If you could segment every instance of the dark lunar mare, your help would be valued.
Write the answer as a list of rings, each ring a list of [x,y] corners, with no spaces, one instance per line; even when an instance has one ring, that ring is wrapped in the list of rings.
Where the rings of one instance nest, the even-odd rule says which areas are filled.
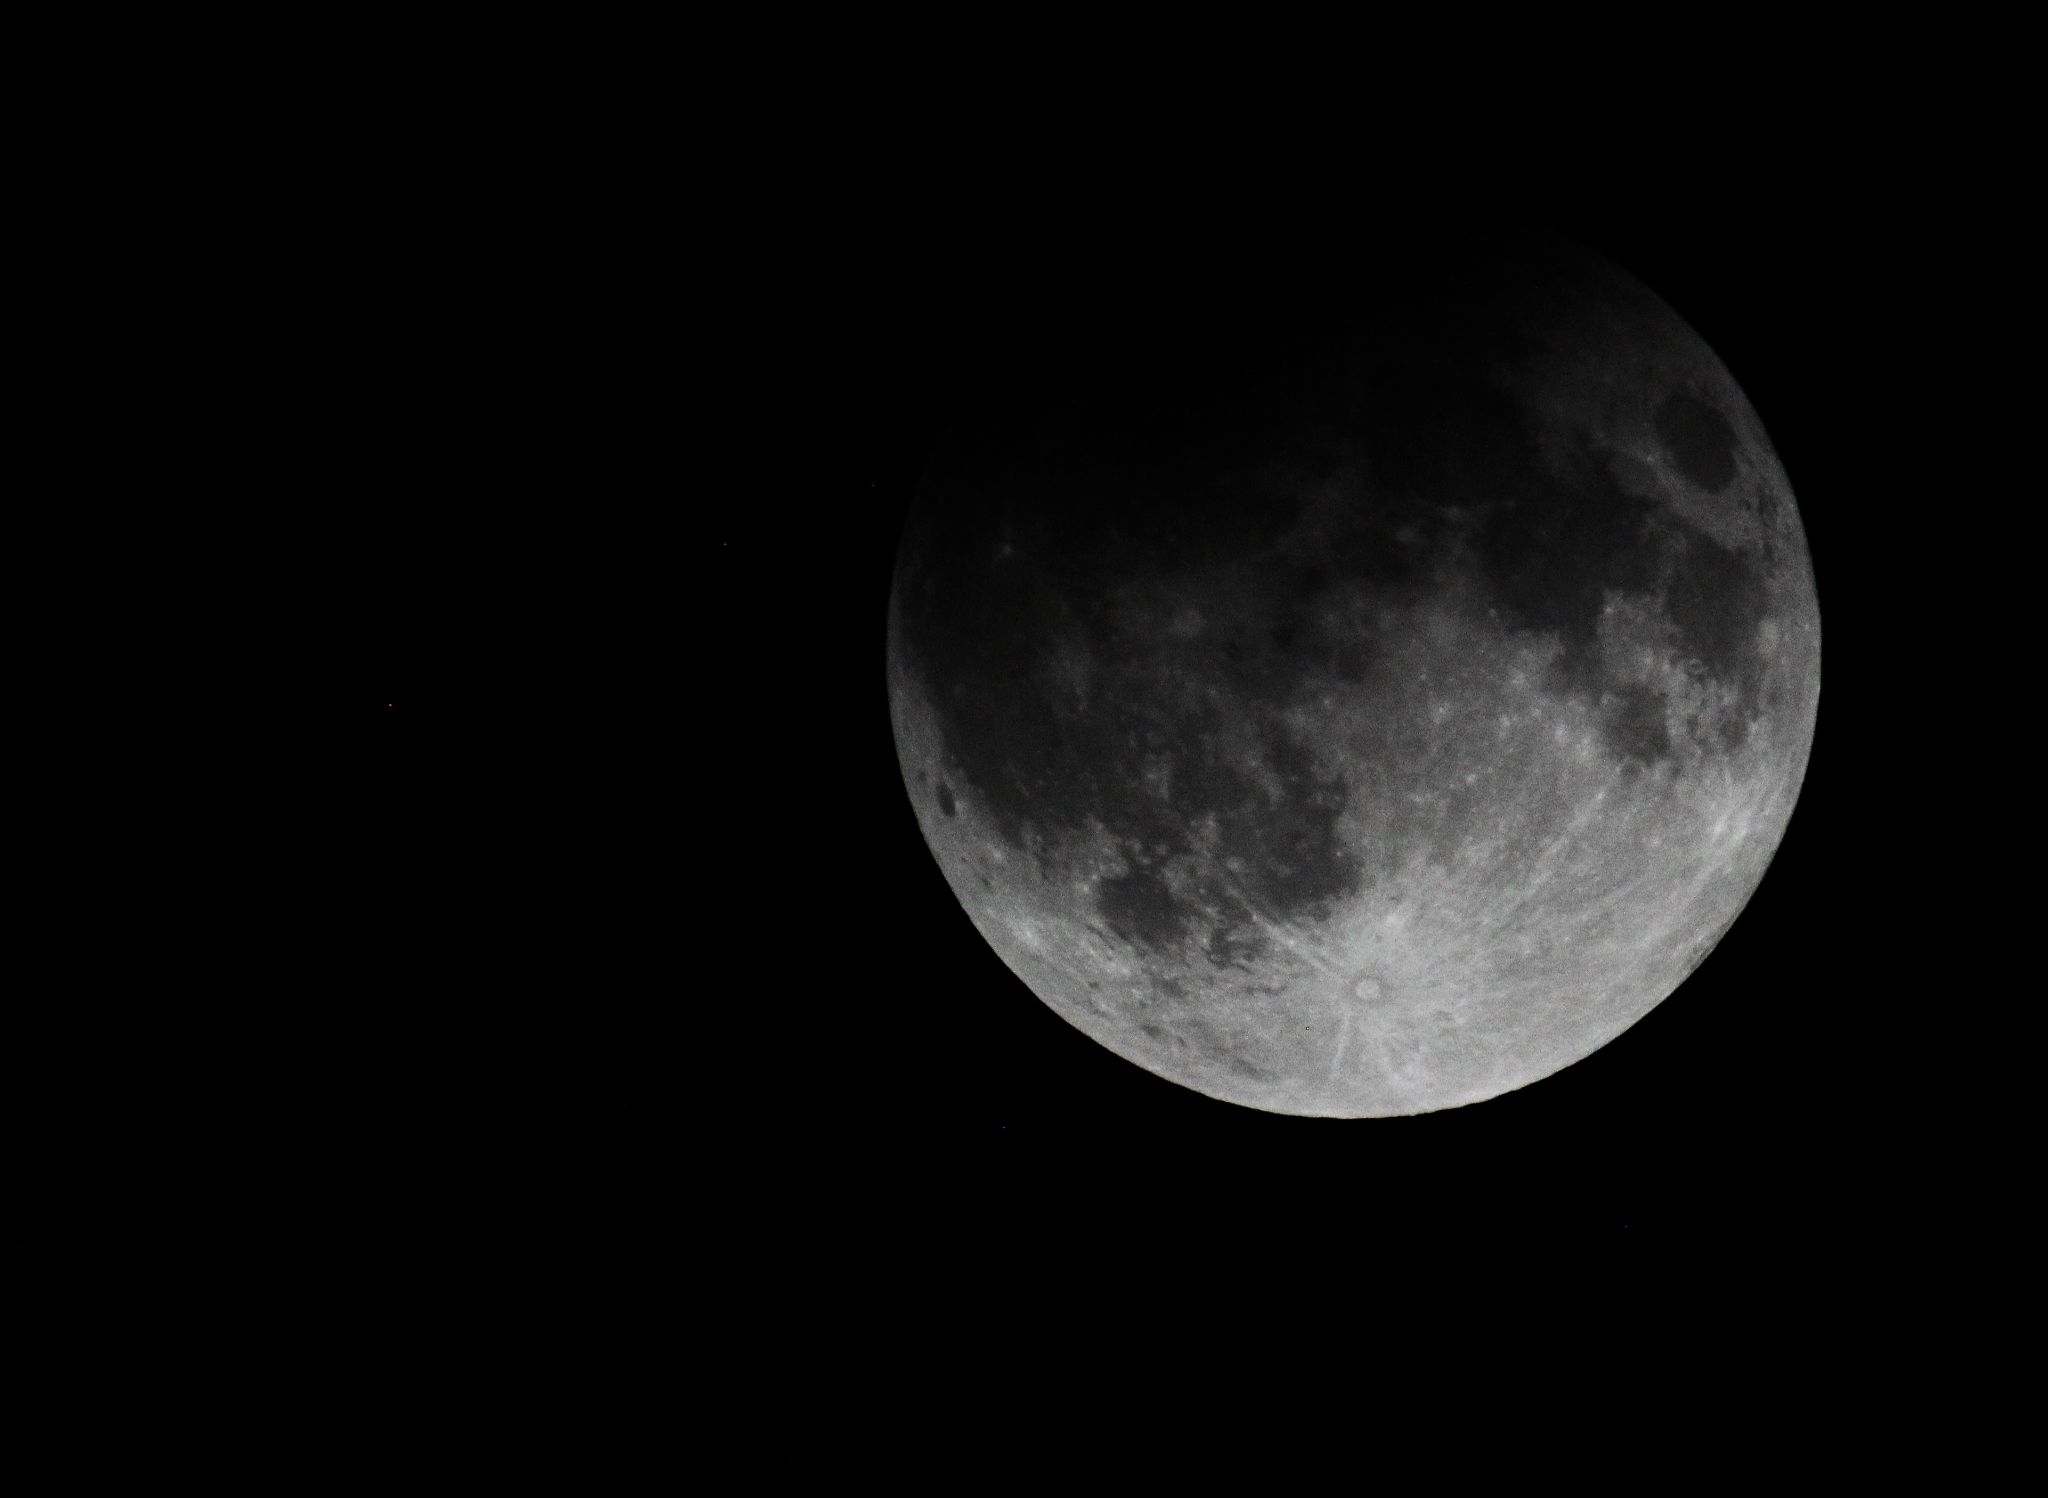
[[[1712,492],[1720,492],[1732,482],[1737,472],[1735,459],[1736,433],[1726,417],[1703,400],[1684,392],[1674,392],[1661,403],[1655,417],[1657,433],[1679,468],[1689,479]]]
[[[1122,855],[1094,895],[1101,923],[1133,944],[1164,949],[1207,927],[1206,957],[1221,966],[1258,955],[1252,911],[1282,923],[1318,917],[1367,877],[1336,829],[1350,786],[1326,777],[1279,717],[1310,665],[1368,685],[1383,668],[1366,637],[1324,623],[1328,600],[1363,595],[1400,608],[1438,587],[1449,565],[1476,574],[1506,627],[1556,638],[1555,689],[1589,705],[1616,758],[1645,771],[1674,756],[1662,694],[1608,674],[1598,630],[1610,594],[1659,595],[1681,650],[1734,704],[1699,732],[1725,749],[1742,744],[1764,678],[1753,630],[1767,599],[1759,564],[1621,484],[1612,451],[1583,432],[1548,454],[1514,383],[1537,348],[1524,330],[1531,299],[1614,294],[1600,262],[1540,238],[1502,239],[1448,239],[1344,266],[1342,279],[1302,275],[1226,299],[1182,284],[1054,327],[993,395],[969,407],[927,471],[900,554],[897,601],[901,651],[932,697],[953,786],[941,790],[941,810],[969,800],[1008,846],[1043,856],[1046,838],[1102,832]],[[1682,393],[1659,406],[1654,427],[1674,467],[1710,490],[1732,481],[1734,426],[1705,400]],[[1178,640],[1131,598],[1194,602],[1205,617],[1198,639]],[[1214,857],[1197,857],[1190,829],[1215,828]],[[1218,750],[1245,739],[1262,775]],[[1085,684],[1061,668],[1062,651],[1085,661]]]

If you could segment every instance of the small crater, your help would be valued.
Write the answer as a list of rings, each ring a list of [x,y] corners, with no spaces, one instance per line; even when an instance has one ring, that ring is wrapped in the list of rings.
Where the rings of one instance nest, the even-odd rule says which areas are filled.
[[[950,818],[955,816],[957,811],[956,801],[948,785],[942,781],[938,785],[936,794],[937,804],[942,814]]]
[[[1167,1034],[1166,1030],[1157,1024],[1147,1021],[1140,1025],[1141,1032],[1149,1038],[1155,1041],[1161,1041],[1165,1039]]]

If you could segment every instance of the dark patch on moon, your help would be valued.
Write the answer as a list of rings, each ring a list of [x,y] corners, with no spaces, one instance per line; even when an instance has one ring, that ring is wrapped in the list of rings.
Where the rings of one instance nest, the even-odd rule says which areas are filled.
[[[1129,867],[1097,885],[1096,909],[1106,924],[1122,938],[1158,951],[1173,946],[1204,925],[1212,927],[1204,949],[1217,964],[1246,960],[1264,949],[1264,941],[1246,922],[1255,909],[1282,920],[1325,914],[1331,902],[1356,891],[1361,875],[1343,849],[1337,822],[1348,796],[1344,783],[1318,772],[1312,755],[1275,722],[1276,702],[1245,702],[1240,725],[1254,732],[1259,764],[1278,786],[1269,794],[1218,758],[1219,735],[1207,709],[1189,711],[1135,680],[1119,689],[1137,719],[1107,740],[1072,729],[1101,752],[1092,772],[1086,762],[1064,765],[1062,773],[1085,788],[1088,800],[1072,809],[1119,838]],[[1213,842],[1198,850],[1188,834],[1193,827],[1212,828]],[[1165,772],[1148,782],[1147,769]]]
[[[1661,764],[1670,757],[1672,746],[1666,720],[1665,695],[1648,686],[1630,684],[1615,690],[1613,706],[1603,722],[1605,739],[1613,752],[1623,763],[1641,769]]]
[[[950,818],[955,816],[957,812],[956,801],[950,788],[943,780],[938,784],[936,795],[937,804],[942,814]]]
[[[1600,618],[1608,592],[1649,592],[1658,580],[1658,552],[1649,540],[1654,506],[1620,486],[1604,445],[1582,439],[1556,472],[1544,462],[1518,416],[1512,431],[1489,427],[1465,459],[1474,469],[1468,492],[1483,504],[1482,496],[1497,496],[1495,504],[1481,513],[1469,543],[1510,627],[1555,635],[1562,647],[1557,666],[1568,687],[1597,693],[1601,683]]]
[[[1690,657],[1688,674],[1707,676],[1731,693],[1733,705],[1718,717],[1715,727],[1719,746],[1730,752],[1740,748],[1747,738],[1748,724],[1760,708],[1767,664],[1758,645],[1758,627],[1770,608],[1769,588],[1759,559],[1721,544],[1694,528],[1677,529],[1664,591],[1665,611]]]
[[[1367,678],[1373,656],[1364,642],[1356,639],[1342,638],[1332,643],[1330,669],[1339,680],[1349,685],[1362,684]]]
[[[1693,483],[1715,494],[1723,490],[1737,477],[1736,455],[1737,433],[1722,412],[1687,392],[1673,392],[1658,407],[1653,421],[1658,435],[1679,471]]]
[[[1218,842],[1223,856],[1243,859],[1242,886],[1255,905],[1283,917],[1298,913],[1322,913],[1331,901],[1355,891],[1361,875],[1346,859],[1337,823],[1347,795],[1344,782],[1318,774],[1310,752],[1279,729],[1267,727],[1264,760],[1280,782],[1279,796],[1246,800],[1223,807],[1208,804],[1194,809],[1201,813],[1218,813]]]
[[[1327,651],[1293,564],[1272,554],[1246,563],[1245,596],[1190,595],[1186,581],[1122,550],[1121,540],[1083,535],[1043,536],[1035,553],[1015,552],[992,571],[969,556],[923,568],[922,602],[906,609],[904,638],[933,691],[944,755],[1001,841],[1044,860],[1061,835],[1110,840],[1126,866],[1096,885],[1095,910],[1119,939],[1160,952],[1200,931],[1222,927],[1213,949],[1239,961],[1260,948],[1243,921],[1252,909],[1282,921],[1316,914],[1356,888],[1361,872],[1343,856],[1336,820],[1348,797],[1344,784],[1318,773],[1312,753],[1292,739],[1279,716],[1305,669]],[[1218,620],[1183,638],[1167,629],[1174,613],[1119,610],[1111,600],[1151,586],[1164,599],[1185,598]],[[1001,508],[969,503],[954,528],[963,533],[976,513],[992,555],[1020,528],[1001,519]],[[1084,694],[1062,670],[1055,640],[1085,654],[1091,679]],[[1192,840],[1196,827],[1212,830],[1201,849]],[[1226,877],[1217,866],[1226,858],[1239,871]],[[950,785],[937,803],[949,816]]]
[[[1248,969],[1269,951],[1270,941],[1254,928],[1240,923],[1218,924],[1204,946],[1204,955],[1212,967],[1240,966]]]
[[[1191,916],[1158,868],[1141,866],[1101,881],[1096,894],[1096,908],[1111,929],[1120,939],[1157,950],[1168,948],[1185,934],[1191,924]]]
[[[1678,629],[1687,654],[1700,660],[1713,679],[1731,683],[1755,674],[1762,661],[1756,650],[1756,632],[1769,604],[1767,585],[1756,560],[1720,543],[1693,527],[1676,528],[1664,604],[1668,615]]]

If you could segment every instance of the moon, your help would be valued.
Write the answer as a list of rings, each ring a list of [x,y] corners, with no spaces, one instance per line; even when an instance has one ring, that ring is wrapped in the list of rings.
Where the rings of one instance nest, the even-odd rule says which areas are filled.
[[[1474,1104],[1556,1073],[1618,1036],[1677,988],[1740,914],[1782,839],[1806,770],[1819,696],[1820,621],[1808,545],[1787,478],[1757,415],[1722,362],[1670,306],[1616,265],[1544,230],[1492,226],[1363,251],[1337,269],[1248,283],[1223,269],[1129,301],[1018,364],[994,392],[972,401],[933,457],[903,531],[888,608],[886,672],[896,747],[918,824],[965,913],[1005,964],[1060,1016],[1130,1063],[1210,1097],[1270,1112],[1331,1117],[1401,1116]]]

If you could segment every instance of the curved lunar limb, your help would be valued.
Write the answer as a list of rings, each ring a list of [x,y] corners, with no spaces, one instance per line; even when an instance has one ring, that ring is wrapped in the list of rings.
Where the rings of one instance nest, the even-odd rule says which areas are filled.
[[[920,826],[964,909],[1002,960],[1060,1015],[1122,1057],[1212,1097],[1284,1113],[1354,1117],[1419,1113],[1487,1099],[1569,1066],[1627,1028],[1677,987],[1727,930],[1760,880],[1791,816],[1811,745],[1819,687],[1819,619],[1806,543],[1786,478],[1749,402],[1700,338],[1638,282],[1578,248],[1526,234],[1444,262],[1375,266],[1326,302],[1289,301],[1202,337],[1116,339],[971,415],[933,460],[900,548],[889,620],[889,691],[899,755]]]

